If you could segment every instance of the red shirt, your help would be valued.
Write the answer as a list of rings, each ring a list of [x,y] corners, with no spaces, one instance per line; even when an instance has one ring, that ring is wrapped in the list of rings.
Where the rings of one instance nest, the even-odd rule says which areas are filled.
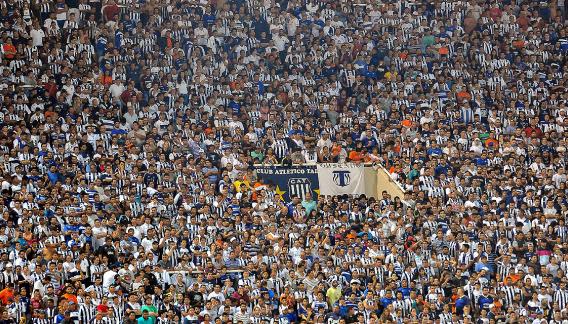
[[[537,138],[542,138],[544,134],[543,133],[539,128],[535,127],[528,127],[524,130],[527,137],[532,137],[533,134],[535,134]]]
[[[130,102],[133,95],[135,94],[134,91],[126,90],[121,94],[121,96],[120,97],[122,101],[126,103]]]
[[[57,92],[57,85],[53,83],[46,83],[44,86],[45,90],[48,92],[49,96],[53,98],[56,96]]]
[[[108,312],[108,308],[109,309],[107,305],[105,305],[101,304],[97,306],[97,311],[102,312],[100,313],[104,313]]]
[[[501,10],[497,7],[494,7],[490,9],[490,16],[495,20],[499,20],[501,18],[502,14]]]
[[[106,21],[113,20],[114,20],[115,16],[119,13],[120,9],[116,4],[111,4],[113,5],[107,5],[103,10],[103,14],[106,20]]]

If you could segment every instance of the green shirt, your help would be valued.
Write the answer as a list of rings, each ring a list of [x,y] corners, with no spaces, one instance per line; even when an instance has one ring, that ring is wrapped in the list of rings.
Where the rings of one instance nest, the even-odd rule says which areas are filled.
[[[417,177],[419,176],[419,171],[415,169],[413,169],[409,172],[408,177],[411,181],[412,180]]]
[[[263,156],[262,152],[252,151],[250,154],[253,159],[256,159],[257,158],[262,162],[264,158],[264,154]]]
[[[142,316],[137,319],[138,324],[154,324],[155,322],[155,318],[151,316],[150,316],[146,319],[145,320]]]
[[[433,45],[435,43],[435,39],[434,36],[430,35],[428,36],[424,36],[422,39],[422,44],[425,48],[426,47]]]
[[[317,206],[317,203],[313,200],[307,201],[303,200],[301,204],[306,210],[306,216],[309,216],[312,210],[315,210]]]
[[[152,305],[143,305],[140,310],[142,313],[146,310],[150,313],[156,313],[158,312],[156,307]]]

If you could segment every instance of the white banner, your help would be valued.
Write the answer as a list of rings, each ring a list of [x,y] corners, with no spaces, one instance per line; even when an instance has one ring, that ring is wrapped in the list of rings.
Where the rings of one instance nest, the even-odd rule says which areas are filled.
[[[326,195],[359,194],[365,194],[364,167],[362,164],[346,163],[324,163],[317,165],[317,171],[319,179],[320,189],[320,195]]]

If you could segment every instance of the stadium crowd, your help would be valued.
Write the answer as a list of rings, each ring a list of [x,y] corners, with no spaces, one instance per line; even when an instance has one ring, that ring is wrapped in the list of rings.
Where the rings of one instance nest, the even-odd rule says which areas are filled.
[[[549,1],[271,0],[0,0],[0,183],[0,323],[107,323],[255,323],[568,323],[568,202],[566,181],[568,114],[566,56],[568,45],[564,0]],[[315,193],[283,200],[271,183],[262,183],[254,173],[254,164],[297,165],[306,163],[346,161],[382,165],[405,190],[404,197],[320,196]]]

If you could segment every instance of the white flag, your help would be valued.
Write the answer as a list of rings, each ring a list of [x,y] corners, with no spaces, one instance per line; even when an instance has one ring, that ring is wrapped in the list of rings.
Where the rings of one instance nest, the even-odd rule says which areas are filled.
[[[364,171],[364,167],[362,164],[344,163],[325,163],[323,164],[318,164],[317,167],[321,195],[331,195],[354,194],[365,194]]]

